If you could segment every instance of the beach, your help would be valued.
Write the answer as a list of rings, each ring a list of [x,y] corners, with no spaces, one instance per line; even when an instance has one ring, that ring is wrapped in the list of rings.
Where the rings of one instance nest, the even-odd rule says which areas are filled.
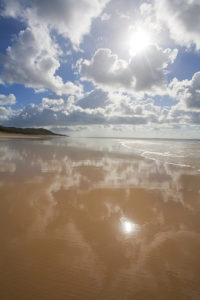
[[[46,135],[32,134],[28,134],[12,133],[0,132],[0,138],[24,138],[22,139],[27,138],[40,138],[51,137],[51,135]]]
[[[199,141],[123,139],[81,139],[63,137],[47,139],[22,139],[18,140],[6,137],[0,140],[0,241],[1,250],[0,261],[1,266],[0,279],[1,283],[0,292],[1,299],[11,300],[18,299],[49,299],[167,299],[200,299],[200,262],[199,258],[200,242],[200,221],[199,217],[200,199],[200,162]]]

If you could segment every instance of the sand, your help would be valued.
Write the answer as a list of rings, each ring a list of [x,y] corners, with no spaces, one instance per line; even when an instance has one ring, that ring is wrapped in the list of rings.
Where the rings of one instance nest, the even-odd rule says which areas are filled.
[[[52,137],[55,135],[36,135],[22,134],[10,133],[6,133],[0,132],[0,138],[30,138],[28,139],[33,138],[41,138],[48,137]]]
[[[199,194],[200,188],[200,175],[192,170],[158,164],[154,161],[120,153],[113,153],[102,150],[94,150],[73,146],[69,141],[61,143],[62,139],[45,141],[41,140],[27,141],[29,140],[1,140],[0,147],[1,158],[0,163],[0,262],[1,267],[0,278],[0,299],[12,300],[39,299],[47,300],[86,299],[128,299],[200,299],[200,262],[199,258],[200,242]]]

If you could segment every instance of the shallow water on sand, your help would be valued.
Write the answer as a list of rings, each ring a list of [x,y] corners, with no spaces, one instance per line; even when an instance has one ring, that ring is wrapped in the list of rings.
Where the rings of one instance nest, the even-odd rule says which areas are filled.
[[[186,142],[182,141],[147,141],[96,139],[81,139],[54,138],[50,139],[0,139],[0,299],[8,300],[101,299],[182,299],[200,299],[200,220],[199,216],[200,208],[200,143],[196,141]]]

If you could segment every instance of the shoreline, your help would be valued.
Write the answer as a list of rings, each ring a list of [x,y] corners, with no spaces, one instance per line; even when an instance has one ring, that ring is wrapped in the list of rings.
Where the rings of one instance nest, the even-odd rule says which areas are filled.
[[[52,137],[56,137],[60,135],[42,135],[40,134],[36,135],[32,134],[34,135],[30,134],[12,133],[6,133],[0,132],[0,138],[39,138]]]

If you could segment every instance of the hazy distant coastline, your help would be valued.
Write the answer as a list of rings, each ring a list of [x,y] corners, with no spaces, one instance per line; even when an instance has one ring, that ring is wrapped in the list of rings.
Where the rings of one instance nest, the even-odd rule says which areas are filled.
[[[49,136],[65,136],[67,135],[59,134],[55,133],[49,130],[42,128],[22,128],[10,127],[0,126],[0,137],[29,137]]]

